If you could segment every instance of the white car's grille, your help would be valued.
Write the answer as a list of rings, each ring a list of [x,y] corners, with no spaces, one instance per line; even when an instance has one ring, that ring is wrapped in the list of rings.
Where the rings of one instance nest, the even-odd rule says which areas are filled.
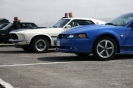
[[[10,34],[11,38],[14,39],[18,39],[18,36],[15,34]]]

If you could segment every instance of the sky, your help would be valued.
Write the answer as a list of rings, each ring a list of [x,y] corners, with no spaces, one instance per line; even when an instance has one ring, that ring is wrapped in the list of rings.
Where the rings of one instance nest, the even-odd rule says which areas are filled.
[[[37,24],[42,24],[45,26],[49,26],[48,23],[54,23],[58,21],[61,17],[63,17],[65,12],[72,12],[74,17],[78,17],[93,18],[104,20],[107,19],[114,18],[120,15],[125,13],[129,13],[133,12],[133,0],[0,0],[0,18],[5,18],[12,22],[14,17],[17,16],[21,21],[22,22],[33,22]]]

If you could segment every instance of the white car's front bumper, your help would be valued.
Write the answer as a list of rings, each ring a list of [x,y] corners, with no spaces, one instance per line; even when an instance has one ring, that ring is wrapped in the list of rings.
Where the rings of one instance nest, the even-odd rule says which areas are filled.
[[[14,39],[16,40],[12,39],[9,39],[9,42],[10,40],[13,44],[18,45],[28,45],[30,43],[26,40],[20,40]]]

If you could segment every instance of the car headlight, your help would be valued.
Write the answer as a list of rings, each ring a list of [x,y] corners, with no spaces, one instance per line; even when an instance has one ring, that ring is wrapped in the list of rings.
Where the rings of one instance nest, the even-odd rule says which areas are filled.
[[[80,34],[71,34],[66,37],[68,38],[87,38],[86,34],[82,33]]]

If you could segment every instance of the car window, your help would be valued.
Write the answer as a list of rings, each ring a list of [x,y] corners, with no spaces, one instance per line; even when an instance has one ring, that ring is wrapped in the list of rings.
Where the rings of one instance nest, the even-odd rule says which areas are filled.
[[[69,19],[61,19],[54,25],[52,26],[55,28],[62,28],[71,20]]]
[[[33,27],[38,27],[36,24],[32,23],[29,24]]]
[[[3,25],[4,24],[0,24],[0,29]]]
[[[24,28],[28,28],[26,29],[30,28],[28,24],[24,24]]]
[[[2,30],[7,30],[13,27],[11,26],[14,24],[11,23],[1,29]]]
[[[0,24],[0,29],[1,29],[7,25],[9,24]]]
[[[31,23],[27,25],[31,28],[37,28],[38,26],[32,23]]]
[[[21,28],[25,28],[26,27],[25,24],[21,24]]]
[[[109,23],[109,25],[120,26],[124,26],[128,24],[128,22],[129,22],[133,20],[133,13],[128,13],[130,14],[124,14],[118,17],[107,23],[106,22],[107,26]]]
[[[72,21],[67,25],[71,25],[69,26],[73,27],[81,25],[82,25],[95,24],[95,23],[90,20],[74,20]]]
[[[31,23],[21,23],[21,27],[22,29],[27,28],[25,29],[30,28],[36,28],[37,26],[35,24]]]

